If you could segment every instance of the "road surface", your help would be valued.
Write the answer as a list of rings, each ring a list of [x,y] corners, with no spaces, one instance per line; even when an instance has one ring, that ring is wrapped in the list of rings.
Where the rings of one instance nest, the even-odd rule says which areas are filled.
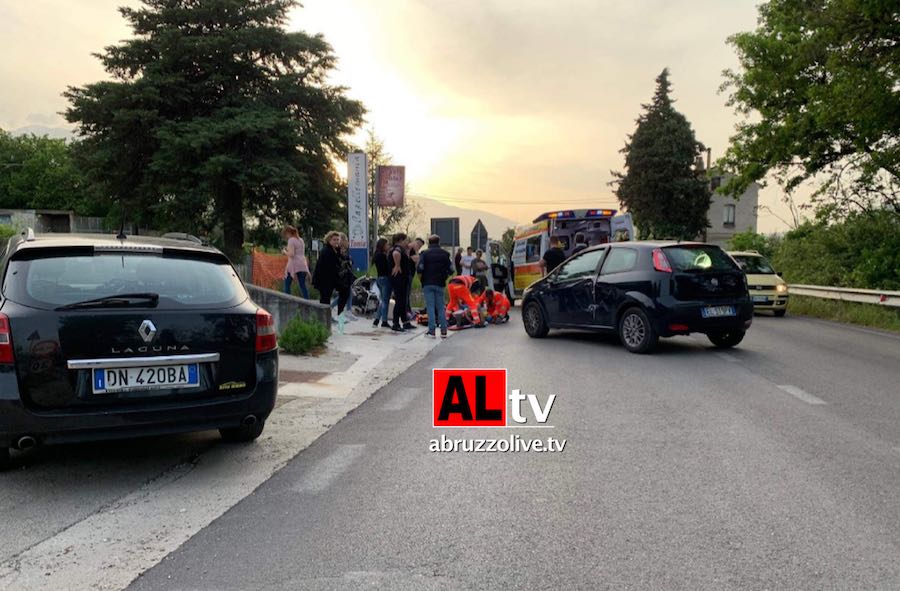
[[[527,338],[516,315],[510,325],[456,334],[358,408],[254,492],[133,583],[132,589],[569,589],[789,589],[900,588],[900,337],[807,319],[758,317],[742,346],[720,353],[701,336],[664,340],[654,356],[629,355],[611,337],[555,332],[542,341]],[[543,398],[556,393],[549,429],[515,431],[524,438],[551,436],[568,441],[562,453],[432,453],[428,444],[434,437],[485,437],[485,430],[431,428],[431,367],[507,367],[510,386]],[[511,430],[493,429],[491,437],[508,437]]]

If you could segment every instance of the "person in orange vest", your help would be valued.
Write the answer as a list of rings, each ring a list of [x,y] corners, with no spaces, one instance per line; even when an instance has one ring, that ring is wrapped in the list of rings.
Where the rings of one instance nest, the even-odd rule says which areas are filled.
[[[487,323],[499,324],[507,322],[510,319],[508,313],[511,306],[509,299],[503,293],[488,289],[484,292],[483,299],[486,309]]]
[[[475,276],[463,275],[452,278],[448,283],[449,301],[446,307],[446,313],[449,317],[453,317],[455,312],[465,309],[466,315],[475,326],[483,325],[479,311],[484,288]]]

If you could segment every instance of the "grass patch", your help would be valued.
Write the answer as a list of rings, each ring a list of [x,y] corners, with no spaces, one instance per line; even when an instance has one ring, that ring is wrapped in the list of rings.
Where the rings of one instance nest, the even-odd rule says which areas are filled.
[[[281,348],[288,353],[296,355],[308,353],[323,346],[329,337],[329,331],[324,325],[318,322],[304,320],[298,316],[292,319],[279,337],[278,343]]]
[[[897,332],[900,332],[900,308],[871,304],[824,299],[805,296],[792,295],[790,299],[789,310],[791,314],[807,316],[870,327]]]

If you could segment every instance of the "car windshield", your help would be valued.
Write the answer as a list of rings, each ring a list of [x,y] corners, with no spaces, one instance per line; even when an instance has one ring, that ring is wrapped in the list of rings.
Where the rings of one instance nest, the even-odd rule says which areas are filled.
[[[757,255],[734,255],[733,257],[746,274],[776,274],[769,262],[765,257]]]
[[[699,245],[695,246],[680,246],[668,247],[663,250],[674,271],[681,272],[695,272],[736,270],[737,267],[731,258],[720,248],[712,245]]]
[[[158,307],[223,307],[235,305],[246,298],[246,292],[230,265],[205,260],[154,255],[128,253],[124,254],[63,256],[11,261],[4,282],[4,294],[10,299],[24,304],[55,308],[95,299],[134,294],[158,294]]]

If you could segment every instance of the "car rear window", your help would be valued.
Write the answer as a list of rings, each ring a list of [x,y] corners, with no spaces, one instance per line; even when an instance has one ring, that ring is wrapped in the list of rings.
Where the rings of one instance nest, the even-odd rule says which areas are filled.
[[[733,257],[746,274],[774,274],[775,272],[768,260],[761,256],[739,255],[734,255]]]
[[[684,272],[727,271],[739,269],[734,262],[721,248],[710,245],[700,245],[698,246],[676,246],[664,248],[665,255],[674,271]]]
[[[202,259],[132,253],[91,255],[57,256],[11,261],[4,280],[4,295],[11,300],[27,305],[54,308],[87,300],[129,293],[147,292],[159,294],[158,308],[198,307],[213,308],[234,306],[247,298],[246,291],[230,265]]]

